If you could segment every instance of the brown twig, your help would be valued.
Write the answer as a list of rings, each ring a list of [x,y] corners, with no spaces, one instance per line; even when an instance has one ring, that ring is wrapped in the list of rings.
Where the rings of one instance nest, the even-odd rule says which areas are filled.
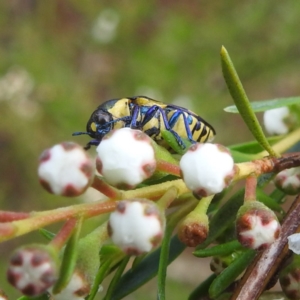
[[[300,165],[300,153],[298,152],[294,153],[288,153],[278,158],[273,158],[274,166],[274,172],[278,172],[289,168],[299,167]]]

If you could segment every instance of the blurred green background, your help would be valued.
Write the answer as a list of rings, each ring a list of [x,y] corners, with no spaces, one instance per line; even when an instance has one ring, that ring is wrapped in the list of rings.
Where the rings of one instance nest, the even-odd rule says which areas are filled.
[[[65,140],[73,140],[84,145],[88,140],[88,136],[72,137],[72,131],[85,131],[85,125],[92,111],[103,101],[126,96],[145,95],[166,102],[172,102],[195,111],[212,124],[217,132],[216,141],[228,145],[249,140],[251,136],[238,116],[224,113],[223,107],[233,104],[221,74],[219,52],[223,44],[229,51],[250,99],[257,100],[300,95],[299,75],[300,65],[300,43],[298,30],[300,23],[300,1],[239,1],[235,0],[221,1],[114,1],[53,0],[49,1],[25,0],[0,1],[0,188],[0,199],[1,209],[22,211],[49,209],[77,202],[83,199],[65,199],[48,195],[39,185],[36,173],[38,157],[45,148]],[[39,240],[39,235],[35,233],[0,245],[0,286],[14,300],[18,295],[5,281],[5,270],[7,263],[8,253],[21,244]],[[184,299],[204,274],[199,270],[193,281],[185,280],[184,272],[190,272],[188,263],[186,269],[180,269],[181,276],[169,280],[169,299]],[[127,299],[155,299],[155,289],[150,285]],[[96,201],[97,193],[88,198]]]

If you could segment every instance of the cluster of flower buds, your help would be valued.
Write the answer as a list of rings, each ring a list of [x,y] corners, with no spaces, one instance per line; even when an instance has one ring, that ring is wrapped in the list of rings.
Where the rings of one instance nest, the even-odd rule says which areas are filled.
[[[178,229],[179,238],[189,246],[194,247],[203,242],[207,238],[209,227],[209,220],[207,214],[207,208],[213,196],[221,192],[228,187],[237,174],[238,170],[228,149],[221,145],[209,143],[202,144],[198,143],[192,145],[181,158],[179,165],[182,178],[186,186],[197,199],[202,199],[203,203],[207,201],[207,207],[202,211],[196,209],[186,216],[181,223]],[[122,128],[111,132],[105,136],[96,149],[97,153],[95,167],[108,184],[120,188],[131,189],[152,176],[158,167],[156,149],[153,145],[153,141],[143,132],[127,128]],[[115,211],[110,214],[107,230],[112,242],[123,250],[127,255],[139,255],[153,250],[162,240],[165,227],[165,217],[160,208],[153,201],[138,198],[118,202]],[[80,146],[73,143],[63,143],[47,150],[42,154],[38,172],[41,184],[50,192],[58,195],[75,196],[82,194],[92,183],[94,176],[94,163]],[[254,200],[245,202],[238,212],[236,223],[236,231],[238,240],[243,246],[259,250],[266,248],[279,236],[281,227],[274,212],[260,202]],[[8,273],[8,280],[26,295],[35,296],[49,290],[51,294],[51,287],[56,279],[56,268],[44,257],[34,260],[30,248],[14,254]],[[90,287],[79,272],[75,272],[68,286],[60,293],[52,296],[55,300],[70,299],[83,299],[88,294]],[[275,181],[284,190],[300,191],[300,169],[296,168],[278,174]],[[217,257],[211,265],[213,270],[220,273],[220,261],[223,268],[232,262],[236,257],[221,258]],[[271,125],[267,125],[269,131],[278,134],[286,133],[283,119],[289,112],[287,108],[280,111],[272,111],[282,117],[281,129],[274,129]],[[274,117],[265,113],[265,119],[266,125]],[[40,268],[41,260],[47,261],[47,267]],[[205,199],[211,197],[209,201]],[[33,269],[38,266],[38,270]],[[178,165],[176,164],[178,174]]]

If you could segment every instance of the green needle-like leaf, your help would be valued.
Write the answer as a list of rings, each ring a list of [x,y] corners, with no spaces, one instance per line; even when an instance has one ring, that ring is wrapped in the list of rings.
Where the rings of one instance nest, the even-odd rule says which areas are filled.
[[[254,112],[261,112],[275,108],[283,107],[296,104],[300,104],[300,97],[290,97],[288,98],[281,98],[268,100],[258,101],[251,102],[250,104]],[[227,112],[232,113],[239,113],[237,106],[233,105],[234,106],[229,106],[223,109]]]
[[[200,297],[208,296],[208,291],[211,284],[215,279],[217,276],[216,274],[212,274],[195,289],[190,295],[188,299],[189,300],[197,300],[202,298]]]
[[[60,292],[69,282],[74,272],[78,251],[77,252],[78,247],[78,243],[80,232],[81,231],[82,219],[80,219],[77,223],[73,233],[71,237],[68,242],[64,251],[63,257],[60,269],[60,273],[59,278],[58,280],[53,288],[53,293],[55,294]]]
[[[174,229],[173,226],[167,226],[165,231],[165,235],[161,246],[161,250],[159,263],[158,276],[158,294],[157,299],[162,300],[166,299],[165,296],[165,288],[166,276],[167,272],[168,260],[170,244],[170,240],[172,236],[172,233]]]
[[[256,254],[255,250],[249,249],[244,252],[231,263],[227,268],[223,270],[221,274],[217,276],[218,277],[214,280],[209,289],[209,293],[210,297],[214,299],[215,298],[219,295],[238,277],[249,264],[255,256]]]
[[[244,189],[241,189],[228,200],[215,214],[210,221],[210,227],[208,236],[206,240],[201,245],[197,246],[197,250],[206,248],[209,245],[225,231],[228,227],[232,225],[232,224],[236,218],[237,211],[243,203],[244,195]]]
[[[272,156],[280,156],[273,150],[265,136],[261,127],[251,107],[250,103],[237,73],[229,55],[226,49],[222,46],[221,53],[221,59],[223,74],[228,88],[238,110],[247,126],[255,138],[266,151]]]
[[[111,281],[109,286],[105,297],[104,298],[105,300],[109,300],[113,298],[111,296],[115,289],[126,267],[129,261],[130,257],[129,255],[125,257],[120,264],[115,274],[114,275],[113,279]]]
[[[186,139],[182,139],[186,147],[184,149],[179,146],[177,141],[174,136],[170,131],[166,130],[165,130],[161,132],[161,135],[167,144],[177,153],[183,155],[189,147],[191,144],[191,142]]]
[[[105,277],[107,273],[112,262],[112,259],[108,259],[103,263],[101,265],[92,286],[91,291],[87,300],[93,300],[97,294],[99,289],[99,285],[101,284]]]
[[[50,241],[54,238],[56,234],[51,232],[52,231],[47,230],[43,228],[41,228],[40,230],[39,228],[39,233],[45,238],[49,241]]]
[[[49,296],[46,294],[44,294],[36,297],[22,296],[16,300],[49,300]]]
[[[281,214],[282,216],[284,213],[284,211],[278,202],[276,202],[276,200],[263,192],[261,189],[258,189],[256,190],[257,200],[263,203],[268,207],[274,211],[275,211]]]
[[[135,290],[144,284],[156,275],[158,271],[159,266],[158,264],[160,255],[161,247],[150,254],[141,262],[133,269],[131,269],[124,274],[121,278],[112,295],[111,300],[116,300],[121,299]],[[176,235],[172,239],[170,245],[170,250],[168,260],[168,265],[176,258],[182,253],[186,246],[182,243],[181,243]]]
[[[194,252],[193,254],[198,257],[202,257],[219,256],[223,256],[231,254],[234,251],[239,250],[243,248],[242,245],[236,240],[235,240],[225,243],[206,249],[200,249]]]

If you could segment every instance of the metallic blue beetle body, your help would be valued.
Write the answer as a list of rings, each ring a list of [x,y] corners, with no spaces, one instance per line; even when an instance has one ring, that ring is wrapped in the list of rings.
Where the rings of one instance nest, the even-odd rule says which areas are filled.
[[[100,105],[92,114],[86,126],[86,132],[75,132],[73,135],[87,134],[93,138],[86,146],[85,149],[89,149],[91,145],[98,145],[107,133],[114,129],[125,127],[129,127],[134,129],[138,129],[144,132],[159,144],[163,146],[167,146],[161,135],[162,130],[167,130],[173,134],[179,146],[184,149],[185,145],[182,138],[188,139],[191,143],[211,141],[215,134],[215,131],[213,127],[199,116],[185,108],[170,104],[166,104],[144,96],[131,97],[109,100]]]

